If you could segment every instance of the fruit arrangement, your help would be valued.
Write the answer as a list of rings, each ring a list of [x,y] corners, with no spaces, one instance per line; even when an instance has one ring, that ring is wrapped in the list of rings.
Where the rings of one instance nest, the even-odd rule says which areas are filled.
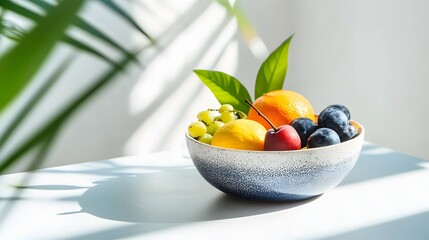
[[[219,147],[244,150],[271,151],[295,150],[327,146],[350,140],[357,135],[357,130],[350,122],[351,118],[349,110],[343,105],[338,104],[328,105],[319,115],[315,115],[311,104],[305,97],[296,92],[282,89],[287,70],[287,58],[288,50],[292,36],[286,40],[274,51],[268,56],[259,69],[255,84],[255,99],[252,104],[250,95],[247,90],[239,80],[234,77],[222,72],[206,70],[194,70],[198,77],[213,93],[221,105],[218,109],[208,109],[197,114],[197,121],[191,123],[188,127],[188,135],[204,143]]]
[[[199,141],[208,144],[220,147],[244,150],[258,150],[271,151],[294,150],[327,146],[340,143],[351,139],[357,135],[357,130],[350,122],[350,112],[345,106],[338,104],[334,104],[327,107],[316,118],[314,114],[310,117],[306,117],[296,111],[292,112],[298,117],[292,118],[289,123],[286,121],[282,122],[277,126],[251,102],[246,100],[255,114],[247,116],[243,113],[237,114],[238,110],[234,110],[232,106],[225,104],[220,107],[219,110],[211,109],[201,112],[197,115],[198,121],[191,123],[188,128],[188,134]],[[267,115],[281,116],[281,110],[269,111]],[[220,113],[216,116],[212,112]],[[264,120],[264,125],[259,121]]]

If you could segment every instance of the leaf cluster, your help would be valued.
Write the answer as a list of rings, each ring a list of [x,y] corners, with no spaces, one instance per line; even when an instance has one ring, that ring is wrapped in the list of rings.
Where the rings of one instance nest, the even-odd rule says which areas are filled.
[[[27,170],[34,169],[38,167],[61,129],[77,110],[115,79],[117,75],[131,63],[137,62],[137,56],[145,48],[141,46],[138,51],[129,51],[106,34],[103,30],[96,27],[80,16],[81,9],[90,2],[82,0],[60,1],[54,3],[41,0],[28,0],[28,4],[33,4],[33,8],[26,7],[18,2],[9,0],[0,0],[0,35],[7,37],[16,43],[0,57],[0,115],[22,92],[32,81],[35,74],[42,69],[45,61],[55,49],[59,41],[69,45],[77,50],[63,60],[58,67],[42,84],[12,119],[0,136],[0,174],[22,159],[25,154],[37,149],[37,154]],[[9,140],[45,95],[59,80],[79,53],[84,53],[92,55],[109,64],[110,68],[99,77],[95,79],[73,99],[62,107],[59,112],[55,114],[14,148],[9,154],[2,154],[3,147]],[[120,60],[114,60],[94,48],[84,41],[80,40],[69,34],[69,27],[78,28],[95,39],[120,52],[122,56]],[[103,5],[121,18],[129,25],[146,37],[151,45],[155,42],[135,21],[134,19],[111,0],[99,0]],[[6,12],[11,12],[29,20],[33,23],[34,27],[30,29],[24,29],[4,17]],[[43,11],[35,11],[35,8]]]
[[[247,99],[251,99],[249,92],[243,84],[236,78],[224,72],[208,70],[194,70],[195,73],[199,78],[211,91],[219,102],[221,104],[231,104],[234,108],[246,113],[249,111],[250,106],[244,101]],[[261,65],[256,78],[254,92],[254,99],[256,99],[268,92],[282,89],[286,75],[288,66],[288,56],[289,46],[293,36],[292,35],[273,51]]]

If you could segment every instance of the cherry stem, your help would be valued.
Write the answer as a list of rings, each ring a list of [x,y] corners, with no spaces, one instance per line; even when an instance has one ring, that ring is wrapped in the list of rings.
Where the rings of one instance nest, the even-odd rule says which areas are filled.
[[[261,116],[265,121],[269,123],[269,124],[273,129],[276,132],[280,130],[264,115],[247,99],[245,99],[245,102],[257,112],[259,116]]]

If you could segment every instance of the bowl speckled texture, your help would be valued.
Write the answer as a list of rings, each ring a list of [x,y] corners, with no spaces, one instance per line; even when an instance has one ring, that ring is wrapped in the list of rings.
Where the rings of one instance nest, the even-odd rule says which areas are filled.
[[[229,149],[216,147],[199,142],[186,134],[186,139],[188,150],[195,166],[204,179],[219,190],[231,195],[249,199],[279,201],[301,200],[322,194],[327,190],[336,186],[341,182],[354,166],[359,156],[364,141],[364,128],[358,122],[351,121],[358,131],[358,135],[351,140],[338,144],[319,148],[290,151],[250,151]]]

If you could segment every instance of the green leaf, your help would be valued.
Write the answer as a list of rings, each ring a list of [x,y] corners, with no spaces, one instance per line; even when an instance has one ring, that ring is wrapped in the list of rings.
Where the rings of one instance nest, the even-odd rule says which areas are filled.
[[[0,60],[0,89],[4,90],[0,96],[0,112],[16,97],[27,84],[39,69],[46,59],[58,40],[62,37],[64,32],[67,28],[84,2],[83,0],[77,0],[73,1],[63,1],[59,2],[58,6],[47,13],[46,17],[42,18],[28,35],[23,38],[20,43],[6,53]],[[4,3],[8,1],[0,1]]]
[[[3,0],[1,1],[0,2],[0,7],[3,7],[1,8],[6,9],[16,13],[20,15],[35,21],[38,21],[44,17],[41,16],[37,13],[32,12],[32,11],[25,8],[11,1],[7,0]]]
[[[94,55],[104,60],[114,66],[116,65],[115,62],[108,57],[104,54],[90,46],[81,42],[66,34],[60,39],[60,40],[68,44],[81,50]],[[38,13],[32,12],[32,11],[12,2],[8,1],[0,1],[0,7],[3,7],[20,15],[36,22],[36,25],[44,17]],[[73,22],[71,23],[85,31],[91,34],[94,34],[94,32],[90,32],[91,29],[86,28],[77,23],[79,18],[76,16]],[[39,6],[48,12],[53,8],[55,8],[55,6],[46,7],[47,3]],[[129,55],[129,53],[124,50],[125,55]],[[39,1],[33,1],[36,5]],[[108,42],[110,40],[102,39]],[[96,35],[95,36],[100,38],[100,36]]]
[[[121,52],[126,55],[131,55],[128,51],[104,33],[93,26],[81,17],[77,16],[73,22],[73,25],[81,29],[82,30],[87,32],[93,36],[107,43]],[[74,46],[82,49],[82,50],[90,52],[98,56],[111,63],[112,61],[102,54],[94,49],[90,48],[86,45],[84,45],[67,35],[64,41]],[[29,0],[47,12],[55,6],[42,0]]]
[[[76,55],[73,55],[66,58],[62,63],[50,76],[42,85],[37,91],[29,100],[22,109],[21,108],[16,116],[15,116],[13,121],[5,127],[6,131],[0,136],[0,150],[3,146],[9,139],[22,122],[26,119],[28,115],[33,109],[40,101],[51,88],[59,79],[63,74],[69,66],[74,59]]]
[[[243,112],[247,113],[250,107],[245,103],[245,99],[251,99],[250,95],[247,90],[242,84],[239,80],[225,73],[217,71],[201,70],[193,70],[200,79],[212,92],[218,100],[220,104],[231,104],[234,108]]]
[[[0,174],[6,170],[18,162],[20,158],[42,142],[49,138],[55,131],[56,134],[66,122],[81,106],[98,92],[107,86],[113,80],[118,78],[114,77],[123,70],[144,48],[143,48],[130,56],[125,56],[118,64],[118,68],[112,68],[100,77],[72,101],[63,108],[52,119],[48,121],[38,130],[30,136],[10,154],[0,161]]]
[[[0,34],[14,41],[19,41],[26,33],[26,31],[18,25],[12,22],[8,21],[4,19],[0,19]]]
[[[255,84],[255,100],[263,94],[274,90],[278,90],[282,89],[286,74],[288,66],[288,51],[290,43],[292,39],[293,35],[292,35],[281,44],[276,50],[271,53],[261,66],[258,72],[257,77]]]

